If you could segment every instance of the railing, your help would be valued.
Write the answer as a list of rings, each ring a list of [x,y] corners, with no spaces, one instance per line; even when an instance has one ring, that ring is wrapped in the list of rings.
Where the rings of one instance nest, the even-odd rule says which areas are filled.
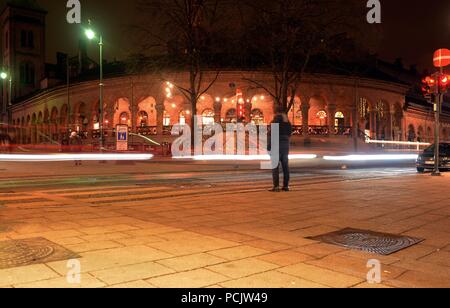
[[[308,126],[308,130],[307,135],[312,136],[347,136],[351,137],[352,135],[352,127],[346,127],[348,126],[342,127],[343,126],[335,127],[330,131],[330,130],[329,126]],[[303,126],[293,126],[293,135],[296,136],[300,136],[305,135]]]
[[[155,126],[147,126],[143,127],[137,127],[136,131],[138,135],[139,134],[145,136],[152,136],[157,135],[157,127]]]

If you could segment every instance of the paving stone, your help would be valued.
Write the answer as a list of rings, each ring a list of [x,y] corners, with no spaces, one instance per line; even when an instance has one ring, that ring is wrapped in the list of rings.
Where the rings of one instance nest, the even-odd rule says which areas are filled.
[[[125,266],[116,267],[109,269],[100,271],[90,272],[93,276],[110,285],[148,279],[150,278],[174,273],[174,271],[166,267],[154,262],[149,262],[147,263],[143,263]]]
[[[45,280],[58,277],[60,276],[46,266],[41,264],[37,265],[33,265],[9,269],[0,270],[0,286],[7,286],[27,283],[35,281]]]
[[[82,253],[79,260],[81,264],[81,272],[89,272],[121,266],[136,264],[160,260],[172,257],[172,255],[166,253],[146,246],[134,246],[132,247],[126,247],[90,252]],[[52,262],[47,265],[62,275],[67,274],[67,262]]]
[[[155,286],[154,286],[149,283],[142,280],[140,280],[136,281],[130,282],[109,286],[106,288],[128,289],[138,289],[155,288]]]
[[[93,242],[70,245],[65,246],[68,248],[68,249],[77,253],[80,253],[92,251],[102,250],[120,247],[123,247],[119,243],[111,241],[102,241],[100,242]]]
[[[240,246],[234,247],[218,250],[208,252],[209,254],[228,260],[236,260],[243,259],[251,257],[259,256],[270,253],[268,251],[256,248],[250,246],[242,245],[244,246]]]
[[[201,288],[217,284],[229,280],[229,278],[223,275],[210,271],[206,269],[197,269],[197,270],[173,274],[155,278],[146,281],[157,287],[162,288]]]
[[[346,275],[338,272],[325,269],[315,266],[304,264],[297,264],[293,265],[279,269],[280,272],[294,276],[321,284],[331,287],[338,288],[345,288],[355,286],[365,281],[365,279],[358,278],[354,276]]]
[[[257,259],[275,264],[281,266],[286,266],[304,262],[306,261],[313,260],[314,258],[310,256],[291,250],[287,250],[289,251],[284,251],[276,252],[264,255],[257,257]]]
[[[197,269],[221,263],[227,262],[227,260],[205,253],[200,253],[202,254],[197,254],[186,256],[162,260],[156,262],[165,266],[173,269],[177,271],[177,272],[186,271]]]
[[[229,277],[235,279],[249,276],[251,275],[268,271],[278,268],[278,266],[272,263],[267,262],[256,259],[245,259],[243,260],[235,261],[207,267],[209,269],[213,271]]]
[[[326,286],[316,283],[298,278],[299,277],[292,276],[275,271],[271,271],[263,273],[254,275],[248,277],[230,281],[221,284],[223,287],[232,289],[237,288],[304,288],[326,288]]]
[[[14,285],[15,288],[49,288],[53,289],[58,288],[56,289],[65,288],[102,288],[106,286],[106,284],[94,278],[88,274],[82,274],[80,278],[81,278],[80,283],[69,283],[66,277],[62,277],[51,279],[38,281],[29,283],[21,284]]]

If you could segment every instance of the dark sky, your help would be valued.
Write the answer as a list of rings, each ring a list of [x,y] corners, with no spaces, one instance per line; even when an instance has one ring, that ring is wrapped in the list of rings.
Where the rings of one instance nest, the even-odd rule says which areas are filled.
[[[450,48],[450,0],[381,0],[382,6],[382,41],[377,51],[383,59],[392,60],[398,57],[404,58],[404,64],[417,64],[422,68],[431,66],[433,50],[440,48]],[[128,46],[126,26],[133,22],[134,6],[134,0],[81,0],[82,6],[82,17],[84,21],[91,18],[95,24],[104,33],[106,59],[111,60],[115,58],[121,59],[132,49]],[[47,58],[48,62],[54,62],[56,50],[75,54],[78,41],[78,37],[82,34],[79,26],[66,24],[66,0],[37,0],[40,4],[48,10],[47,27]],[[90,52],[92,56],[96,55],[97,49],[92,46]],[[366,0],[360,0],[365,6]]]

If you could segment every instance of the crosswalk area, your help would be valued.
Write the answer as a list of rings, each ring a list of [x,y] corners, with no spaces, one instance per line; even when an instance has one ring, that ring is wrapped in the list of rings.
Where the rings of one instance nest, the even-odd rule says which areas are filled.
[[[27,179],[24,184],[33,183],[31,187],[22,187],[18,181],[14,182],[16,186],[5,180],[0,181],[0,187],[4,187],[0,193],[0,207],[56,207],[66,205],[109,206],[117,205],[121,206],[144,205],[156,200],[174,198],[183,198],[200,195],[223,195],[266,191],[271,186],[271,176],[266,172],[210,172],[195,175],[189,174],[182,174],[178,177],[164,177],[164,175],[154,175],[120,176],[120,182],[111,182],[100,177],[95,180],[90,176],[83,178],[77,177],[74,182],[70,177],[56,179],[52,183],[46,178]],[[390,170],[350,171],[326,171],[313,173],[309,172],[292,172],[292,189],[318,184],[330,183],[330,184],[347,181],[374,180],[391,177],[415,174],[403,169],[388,169]],[[108,179],[114,179],[114,176],[108,176]]]

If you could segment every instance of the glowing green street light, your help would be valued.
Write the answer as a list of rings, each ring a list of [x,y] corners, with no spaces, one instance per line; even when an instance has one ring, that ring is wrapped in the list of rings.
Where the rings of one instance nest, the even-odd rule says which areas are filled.
[[[0,78],[4,81],[8,80],[9,82],[8,101],[8,107],[6,107],[6,109],[8,117],[8,123],[10,123],[12,117],[11,115],[12,97],[12,76],[8,73],[4,71],[3,71],[1,72],[0,73]]]
[[[12,104],[12,79],[11,75],[4,71],[3,71],[1,72],[0,73],[0,78],[5,81],[6,80],[10,81],[9,82],[9,86],[8,101],[8,105],[11,106]]]
[[[99,59],[100,71],[100,81],[99,85],[100,89],[99,100],[100,108],[100,123],[99,127],[100,133],[100,151],[102,151],[104,146],[104,129],[103,98],[103,86],[104,88],[103,79],[103,38],[100,34],[98,43],[99,45],[99,51],[100,55]],[[94,40],[97,36],[94,30],[90,29],[86,29],[85,31],[85,35],[90,41]]]
[[[85,32],[86,37],[90,40],[93,40],[96,36],[95,32],[91,29],[87,29]]]

